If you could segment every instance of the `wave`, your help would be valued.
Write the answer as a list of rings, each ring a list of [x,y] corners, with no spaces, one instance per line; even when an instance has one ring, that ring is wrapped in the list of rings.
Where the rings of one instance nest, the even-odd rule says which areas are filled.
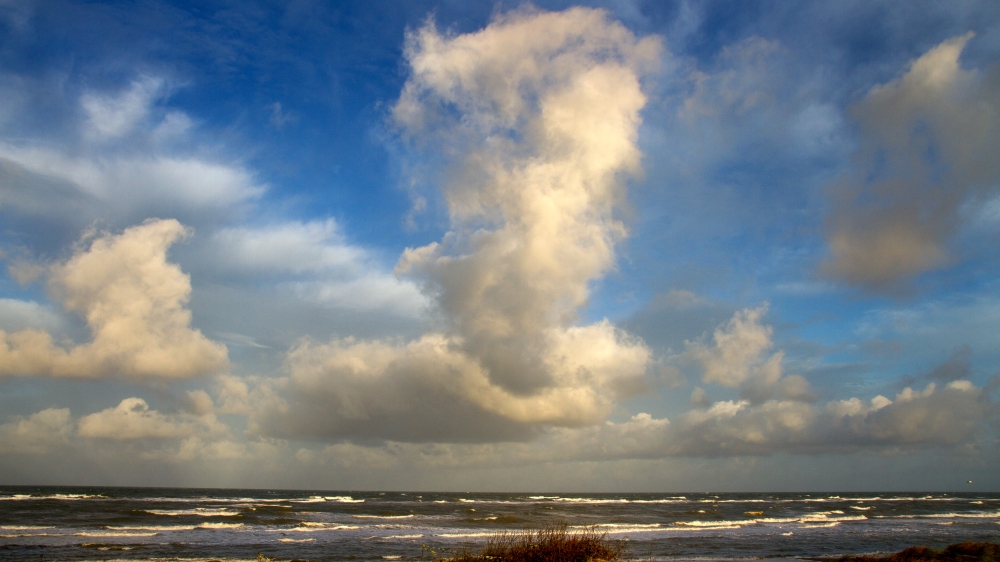
[[[926,519],[947,518],[951,519],[956,518],[972,518],[976,519],[983,518],[987,519],[1000,518],[1000,511],[994,512],[978,512],[956,513],[952,512],[948,513],[926,514],[887,515],[879,516],[875,518],[894,519]]]
[[[294,539],[292,538],[281,538],[277,541],[288,543],[298,543],[311,542],[315,541],[315,538]]]
[[[186,531],[193,530],[197,527],[193,525],[188,526],[186,525],[178,525],[176,526],[106,526],[106,529],[118,531],[159,531],[163,532],[180,531]]]
[[[97,499],[105,499],[108,497],[103,495],[81,494],[52,494],[42,495],[20,494],[14,494],[10,496],[0,496],[0,500],[13,501],[42,500],[61,500],[65,501]]]
[[[665,499],[645,500],[637,500],[639,499],[628,500],[627,499],[628,503],[645,504],[661,504],[684,503],[690,503],[690,501],[685,498],[681,497],[682,498],[669,498]]]
[[[857,515],[831,516],[829,515],[843,514],[843,512],[837,511],[835,512],[817,513],[807,514],[796,518],[799,522],[812,524],[816,523],[833,522],[861,521],[868,520],[867,516],[859,514]]]
[[[94,537],[106,537],[110,536],[117,537],[150,537],[157,536],[158,532],[142,532],[114,531],[108,530],[102,531],[96,530],[94,531],[84,531],[73,533],[73,536]]]
[[[561,497],[552,501],[572,503],[597,504],[611,504],[630,503],[630,500],[624,499],[611,499],[589,498],[568,497],[568,498]]]
[[[414,517],[413,513],[408,515],[354,515],[351,517],[362,519],[403,519],[412,518]]]
[[[613,523],[606,523],[594,525],[594,527],[603,528],[612,528],[616,529],[623,528],[654,528],[661,527],[661,524],[657,523],[649,524],[635,524]],[[587,526],[575,526],[572,528],[582,528],[580,529],[590,528]]]
[[[697,520],[693,521],[683,521],[674,523],[674,525],[682,527],[705,528],[735,528],[757,524],[759,520],[754,520],[749,520],[715,521],[701,521]]]
[[[355,525],[348,525],[328,523],[306,522],[297,527],[286,527],[266,529],[269,532],[319,532],[324,531],[353,530],[362,528]]]
[[[364,503],[366,499],[355,499],[350,496],[311,496],[306,499],[297,499],[283,500],[293,503],[320,503],[324,502],[351,503]]]
[[[378,538],[385,539],[414,539],[421,538],[425,535],[421,534],[409,534],[405,535],[391,535],[383,537]],[[391,559],[393,558],[388,558],[383,556],[382,558]]]
[[[204,517],[221,516],[225,517],[240,516],[242,513],[226,508],[196,508],[188,510],[158,510],[150,509],[140,510],[150,514],[166,516],[200,516]]]
[[[560,496],[530,496],[528,499],[535,501],[545,501],[592,504],[627,504],[631,503],[640,504],[659,504],[682,503],[686,503],[690,500],[682,496],[657,499],[647,499],[603,498],[562,497]]]
[[[98,543],[83,543],[79,546],[86,548],[94,548],[100,551],[107,551],[111,550],[118,551],[127,551],[132,550],[135,546],[127,546],[118,544]]]

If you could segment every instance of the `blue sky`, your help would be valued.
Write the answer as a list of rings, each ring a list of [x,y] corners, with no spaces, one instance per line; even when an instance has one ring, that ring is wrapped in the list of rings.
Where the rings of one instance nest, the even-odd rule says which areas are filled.
[[[992,2],[911,3],[635,2],[308,2],[174,3],[4,2],[0,12],[0,483],[95,484],[576,491],[914,489],[997,489],[1000,302],[1000,164],[1000,10]]]

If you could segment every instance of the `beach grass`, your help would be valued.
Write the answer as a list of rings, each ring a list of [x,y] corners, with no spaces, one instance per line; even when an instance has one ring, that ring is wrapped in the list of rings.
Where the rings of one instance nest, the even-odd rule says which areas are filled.
[[[626,542],[622,540],[613,540],[593,527],[570,531],[564,523],[536,530],[512,531],[499,531],[490,537],[482,548],[477,552],[464,550],[453,556],[439,559],[446,562],[596,562],[600,561],[617,562],[628,560]]]
[[[1000,544],[985,542],[965,542],[951,545],[943,549],[934,549],[922,546],[912,547],[891,555],[868,555],[843,557],[837,560],[844,562],[1000,562]]]

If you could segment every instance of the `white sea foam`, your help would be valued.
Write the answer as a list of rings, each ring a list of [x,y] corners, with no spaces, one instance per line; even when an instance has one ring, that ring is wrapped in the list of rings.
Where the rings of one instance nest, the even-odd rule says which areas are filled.
[[[96,530],[92,531],[85,531],[73,533],[73,536],[94,537],[150,537],[157,536],[158,532],[139,532],[119,531],[103,530],[105,531]]]
[[[0,500],[15,501],[38,500],[58,500],[65,501],[98,499],[104,499],[107,497],[103,495],[73,494],[58,494],[38,495],[38,496],[27,494],[15,494],[8,496],[0,496]]]
[[[350,496],[328,496],[324,499],[331,501],[342,503],[361,503],[365,502],[365,499],[355,499]]]
[[[398,560],[402,558],[402,556],[400,555],[384,555],[383,554],[382,559],[389,560]]]
[[[621,524],[610,523],[606,524],[600,524],[593,526],[612,534],[619,534],[642,533],[666,530],[672,530],[659,524]],[[586,526],[573,528],[587,529]]]
[[[0,525],[0,530],[10,531],[13,530],[38,530],[51,529],[55,527],[50,526],[19,525]]]
[[[144,511],[151,514],[167,516],[200,516],[204,517],[219,516],[239,516],[240,512],[225,508],[197,508],[186,510],[156,510],[148,509]]]
[[[414,517],[413,513],[408,515],[353,515],[354,518],[365,519],[406,519]]]
[[[832,521],[833,522],[858,521],[867,520],[868,518],[863,515],[851,515],[840,517],[831,517],[822,513],[810,514],[803,516],[800,520],[804,523],[811,523]]]
[[[588,498],[583,498],[575,497],[567,498],[559,497],[553,501],[573,503],[598,504],[612,504],[629,503],[629,500],[625,499],[610,499]]]
[[[720,500],[700,500],[700,503],[766,503],[773,503],[773,500],[761,499],[740,499],[724,500],[718,499]]]
[[[313,532],[330,531],[347,530],[354,530],[362,527],[354,525],[348,525],[329,523],[306,522],[297,527],[286,528],[288,527],[266,529],[270,532]]]
[[[345,503],[361,503],[365,502],[365,499],[355,499],[350,496],[310,496],[309,498],[305,499],[283,500],[295,503],[320,503],[330,501],[330,502]]]
[[[106,529],[120,531],[156,531],[160,532],[163,531],[167,532],[174,531],[188,531],[197,528],[193,525],[177,525],[173,526],[106,526]]]
[[[1000,510],[993,512],[979,512],[959,513],[951,512],[947,513],[927,514],[898,515],[888,516],[875,516],[879,518],[918,519],[955,518],[984,518],[988,519],[995,518],[1000,518]]]
[[[694,521],[686,521],[676,522],[675,525],[684,527],[705,528],[738,528],[743,526],[756,524],[757,520],[743,520],[721,521],[702,521],[696,520]]]
[[[387,539],[414,539],[421,538],[425,535],[419,534],[408,534],[404,535],[391,535],[380,538]]]
[[[298,543],[311,542],[315,541],[315,538],[294,539],[292,538],[281,538],[277,541],[288,543]]]
[[[232,529],[239,528],[245,526],[241,523],[232,523],[210,522],[206,522],[198,525],[197,528],[202,529]]]
[[[685,503],[690,503],[686,498],[668,498],[666,499],[642,500],[637,499],[629,500],[625,500],[629,503],[644,504],[662,504]]]
[[[633,524],[611,523],[596,524],[593,527],[615,529],[645,529],[661,527],[661,524],[657,523],[647,524]],[[578,527],[574,526],[574,528],[589,528],[587,527]]]

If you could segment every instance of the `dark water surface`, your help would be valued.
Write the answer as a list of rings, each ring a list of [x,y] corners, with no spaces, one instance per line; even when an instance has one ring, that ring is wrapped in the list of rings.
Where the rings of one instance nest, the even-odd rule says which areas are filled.
[[[627,538],[632,556],[644,559],[727,559],[782,558],[898,550],[915,545],[941,546],[962,541],[1000,541],[1000,494],[582,494],[536,495],[532,494],[353,492],[212,489],[25,487],[0,487],[0,560],[255,560],[258,553],[278,559],[345,560],[405,560],[440,555],[480,543],[497,530],[533,528],[565,522],[570,528],[595,526],[615,538]]]

